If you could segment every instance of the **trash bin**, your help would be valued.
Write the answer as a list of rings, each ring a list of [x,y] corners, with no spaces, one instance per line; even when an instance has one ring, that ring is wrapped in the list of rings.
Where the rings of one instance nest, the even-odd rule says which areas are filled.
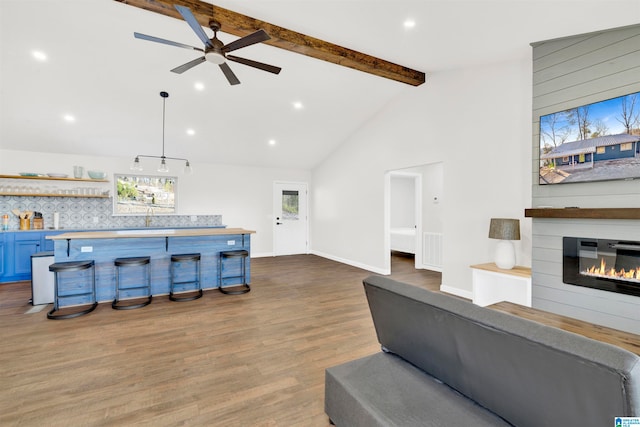
[[[54,252],[52,251],[34,253],[31,257],[31,261],[32,279],[31,283],[32,295],[31,301],[33,305],[37,305],[53,303],[54,299],[54,273],[49,271],[49,266],[54,263]]]

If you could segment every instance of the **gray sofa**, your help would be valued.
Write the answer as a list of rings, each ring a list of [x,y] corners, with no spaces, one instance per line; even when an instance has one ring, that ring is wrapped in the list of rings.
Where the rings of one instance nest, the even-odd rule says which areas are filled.
[[[623,349],[487,308],[478,307],[464,300],[377,276],[364,279],[364,286],[382,352],[327,369],[325,377],[325,412],[336,426],[521,426],[525,427],[558,426],[614,426],[614,416],[640,416],[640,357]]]

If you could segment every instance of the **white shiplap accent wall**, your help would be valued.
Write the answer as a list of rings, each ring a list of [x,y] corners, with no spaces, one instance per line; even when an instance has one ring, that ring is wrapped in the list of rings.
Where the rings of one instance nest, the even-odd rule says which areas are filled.
[[[640,207],[640,180],[546,185],[538,185],[539,149],[539,116],[640,91],[640,25],[621,28],[532,44],[533,48],[533,72],[532,207],[547,206],[559,207],[572,206],[597,208],[602,207]],[[533,307],[634,333],[640,334],[640,297],[612,293],[562,283],[562,236],[640,240],[640,220],[592,220],[534,219],[532,231],[532,267]]]

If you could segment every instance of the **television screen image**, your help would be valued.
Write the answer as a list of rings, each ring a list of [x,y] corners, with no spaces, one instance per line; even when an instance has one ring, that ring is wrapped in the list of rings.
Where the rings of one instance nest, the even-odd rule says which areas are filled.
[[[546,115],[540,117],[540,161],[539,184],[553,184],[613,180],[628,180],[640,178],[640,91],[619,97],[601,101]]]

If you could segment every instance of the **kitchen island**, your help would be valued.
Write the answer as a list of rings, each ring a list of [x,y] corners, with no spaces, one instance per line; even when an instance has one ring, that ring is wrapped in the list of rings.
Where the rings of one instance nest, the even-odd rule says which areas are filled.
[[[219,254],[223,251],[242,250],[250,251],[250,236],[254,231],[237,228],[185,228],[149,229],[73,232],[46,237],[54,242],[54,259],[56,263],[61,262],[91,260],[95,261],[96,277],[96,297],[99,302],[113,301],[115,294],[115,274],[114,259],[122,257],[136,257],[149,256],[151,260],[151,281],[152,295],[169,294],[170,278],[170,256],[176,254],[201,253],[201,281],[203,289],[219,288],[218,269]],[[225,275],[238,275],[241,267],[241,262],[225,266]],[[247,282],[250,282],[250,257],[246,262]],[[126,294],[120,293],[122,299],[137,297],[136,293]],[[65,305],[75,305],[87,302],[76,299]]]

